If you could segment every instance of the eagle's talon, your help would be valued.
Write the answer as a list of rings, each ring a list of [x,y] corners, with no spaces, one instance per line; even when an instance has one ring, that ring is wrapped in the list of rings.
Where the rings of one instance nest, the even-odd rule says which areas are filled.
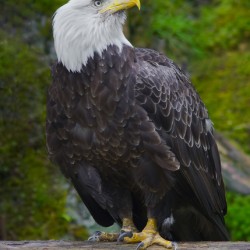
[[[133,236],[133,232],[131,231],[127,231],[121,230],[121,232],[119,236],[117,241],[120,242],[124,241],[125,236],[126,237],[131,238]]]
[[[143,248],[144,247],[144,243],[142,242],[140,242],[137,246],[136,250],[139,250]]]
[[[101,231],[96,231],[93,235],[88,238],[88,242],[89,241],[95,242],[93,241],[97,242],[95,241],[100,241],[100,240],[99,236],[100,237],[102,233]]]
[[[177,250],[178,246],[177,242],[171,242],[172,244],[172,248],[173,250]]]
[[[92,236],[90,236],[87,241],[92,242],[96,242],[97,240]]]

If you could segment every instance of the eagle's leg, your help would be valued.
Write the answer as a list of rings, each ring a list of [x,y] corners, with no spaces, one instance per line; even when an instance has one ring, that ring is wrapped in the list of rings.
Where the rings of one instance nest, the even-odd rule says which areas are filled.
[[[119,236],[117,240],[119,242],[123,241],[124,239],[124,237],[132,237],[133,233],[137,232],[137,230],[134,224],[132,219],[130,218],[125,218],[121,221],[123,222],[122,225],[121,231]]]
[[[124,242],[129,243],[136,243],[140,242],[140,243],[137,248],[138,249],[145,249],[150,246],[154,244],[155,244],[171,249],[175,249],[176,247],[175,243],[172,242],[164,239],[165,238],[162,238],[157,230],[157,223],[155,218],[149,218],[145,227],[140,233],[132,233],[134,234],[130,237],[126,237],[124,238]]]
[[[124,218],[122,221],[122,227],[120,233],[109,233],[98,231],[93,234],[88,240],[91,241],[101,241],[110,242],[117,241],[121,241],[125,238],[123,237],[132,237],[133,233],[136,232],[137,232],[137,230],[131,218]]]

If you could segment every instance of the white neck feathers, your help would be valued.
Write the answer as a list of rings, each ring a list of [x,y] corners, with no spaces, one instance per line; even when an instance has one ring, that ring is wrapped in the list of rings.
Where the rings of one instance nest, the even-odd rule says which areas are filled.
[[[83,65],[86,65],[89,58],[93,56],[95,52],[100,54],[110,45],[116,45],[121,49],[124,44],[130,46],[132,46],[128,40],[125,37],[122,31],[122,26],[125,20],[125,16],[113,16],[111,15],[107,17],[102,16],[98,13],[94,13],[90,8],[75,8],[70,2],[60,8],[59,8],[55,14],[53,22],[53,29],[55,49],[58,59],[69,71],[80,72]]]

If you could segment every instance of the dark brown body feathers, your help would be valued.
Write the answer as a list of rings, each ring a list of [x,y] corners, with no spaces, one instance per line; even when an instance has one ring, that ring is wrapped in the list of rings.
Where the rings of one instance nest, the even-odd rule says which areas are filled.
[[[82,199],[97,222],[105,226],[111,225],[114,221],[120,223],[122,218],[131,213],[138,228],[142,229],[146,222],[146,207],[155,208],[161,235],[178,240],[224,240],[228,238],[224,225],[223,217],[226,212],[226,204],[219,157],[207,111],[199,97],[187,78],[173,62],[164,56],[152,50],[131,48],[124,45],[122,52],[115,46],[110,46],[101,55],[95,54],[82,69],[80,73],[69,72],[61,63],[55,64],[52,70],[53,82],[49,90],[47,109],[47,142],[50,158],[60,166],[64,175],[71,179]],[[172,213],[176,223],[168,227],[163,223]],[[197,225],[191,225],[193,218],[197,217]],[[186,224],[182,226],[182,220],[187,220]]]

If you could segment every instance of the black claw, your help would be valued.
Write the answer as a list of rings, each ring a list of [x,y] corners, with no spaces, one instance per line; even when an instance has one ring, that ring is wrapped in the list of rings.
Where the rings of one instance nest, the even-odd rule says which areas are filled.
[[[139,243],[136,249],[136,250],[140,250],[142,246],[143,248],[144,244],[142,241],[141,243]]]
[[[172,242],[172,246],[173,250],[177,250],[178,246],[178,244],[176,242]]]
[[[95,241],[99,241],[99,238],[102,233],[101,231],[96,231],[93,235],[88,238],[88,241],[93,241],[91,242]]]
[[[117,240],[118,242],[122,242],[123,241],[125,237],[127,237],[131,238],[133,235],[132,231],[127,231],[127,232],[122,230]]]
[[[88,241],[93,242],[98,240],[94,237],[94,236],[90,236],[88,239]]]

